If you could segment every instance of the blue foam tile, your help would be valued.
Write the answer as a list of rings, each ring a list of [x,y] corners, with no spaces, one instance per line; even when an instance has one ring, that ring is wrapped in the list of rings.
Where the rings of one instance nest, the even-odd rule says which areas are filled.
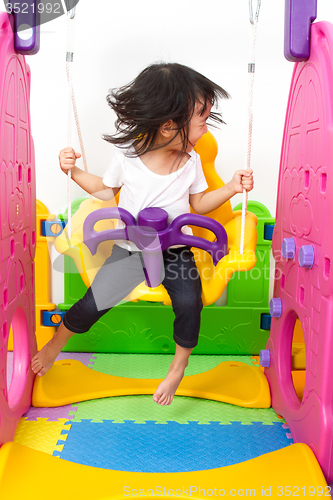
[[[147,421],[144,425],[136,424],[131,421],[119,424],[108,421],[96,423],[83,420],[72,424],[62,452],[56,454],[63,459],[87,465],[108,469],[142,472],[177,472],[201,470],[232,465],[290,445],[291,441],[287,437],[281,423],[275,423],[269,426],[256,422],[251,425],[243,425],[237,421],[227,426],[214,422],[208,425],[201,425],[193,421],[184,425],[173,421],[163,425],[157,424],[153,421]]]

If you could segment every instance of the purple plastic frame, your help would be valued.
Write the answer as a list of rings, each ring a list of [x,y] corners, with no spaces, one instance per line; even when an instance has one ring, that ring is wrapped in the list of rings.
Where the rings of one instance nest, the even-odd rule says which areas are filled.
[[[24,9],[23,4],[21,1],[15,2],[17,12],[14,13],[14,47],[17,53],[28,55],[34,55],[39,51],[40,45],[40,37],[39,14],[38,6],[39,0],[33,0],[28,2],[24,2]],[[24,25],[31,28],[31,36],[24,40],[19,34],[23,31],[18,31],[22,25]],[[20,8],[21,4],[22,4],[22,8]]]
[[[317,0],[285,0],[285,24],[284,47],[284,55],[287,60],[293,62],[306,61],[310,56],[310,33],[311,23],[317,18]]]

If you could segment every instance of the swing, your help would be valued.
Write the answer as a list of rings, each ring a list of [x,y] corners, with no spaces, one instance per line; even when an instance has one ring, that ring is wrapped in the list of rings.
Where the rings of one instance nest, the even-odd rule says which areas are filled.
[[[224,227],[228,240],[227,253],[214,265],[211,255],[202,249],[192,248],[202,284],[202,297],[203,305],[209,305],[216,302],[220,298],[233,274],[237,271],[244,271],[252,269],[256,263],[255,255],[257,236],[256,228],[257,218],[253,213],[247,211],[247,192],[243,190],[243,207],[242,211],[233,212],[229,201],[205,216],[212,219]],[[99,244],[97,251],[94,256],[84,242],[83,229],[83,224],[89,214],[101,208],[116,207],[119,197],[119,193],[114,200],[106,202],[91,198],[82,203],[72,218],[71,211],[71,178],[69,170],[68,181],[68,223],[62,234],[55,239],[55,247],[59,253],[69,256],[73,259],[85,285],[89,287],[99,269],[111,254],[113,241],[104,241]],[[221,188],[224,184],[215,169],[214,162],[217,155],[217,142],[211,133],[207,132],[198,142],[195,150],[200,156],[203,169],[210,191]],[[87,168],[82,138],[77,113],[73,88],[72,79],[74,13],[68,20],[68,42],[66,62],[66,69],[68,81],[68,145],[71,146],[71,108],[73,109],[85,171]],[[153,302],[160,302],[166,305],[171,305],[170,297],[162,284],[154,288],[148,287],[143,281],[124,299],[134,301],[142,300]],[[250,167],[252,127],[252,90],[254,75],[254,54],[251,53],[251,63],[249,67],[249,115],[248,148],[246,160],[246,168]],[[214,233],[202,227],[192,226],[193,236],[206,239],[208,243],[214,241]],[[94,228],[97,232],[114,229],[117,221],[113,219],[107,219],[97,221]]]
[[[202,296],[203,304],[208,305],[217,301],[223,292],[234,272],[250,270],[256,265],[255,253],[257,236],[256,230],[257,218],[252,212],[247,212],[246,218],[243,255],[240,251],[242,211],[233,212],[229,200],[220,207],[206,215],[223,226],[228,236],[228,253],[214,266],[213,259],[205,250],[193,248],[196,263],[201,279],[203,292]],[[107,241],[100,243],[97,252],[93,255],[83,241],[83,223],[89,214],[98,209],[116,206],[116,201],[104,202],[95,199],[92,201],[88,199],[81,203],[80,207],[72,217],[71,226],[72,233],[70,240],[66,229],[55,241],[55,246],[58,252],[71,257],[74,261],[85,285],[89,287],[102,264],[111,253],[113,242]],[[198,142],[195,150],[200,155],[204,173],[210,190],[218,189],[224,184],[215,170],[214,161],[217,154],[217,142],[209,131]],[[142,300],[154,302],[163,302],[166,306],[171,304],[170,298],[163,285],[151,289],[143,282],[133,290],[126,300]],[[193,235],[213,242],[214,237],[211,231],[197,226],[192,226]],[[94,227],[97,232],[115,228],[116,220],[99,220]]]

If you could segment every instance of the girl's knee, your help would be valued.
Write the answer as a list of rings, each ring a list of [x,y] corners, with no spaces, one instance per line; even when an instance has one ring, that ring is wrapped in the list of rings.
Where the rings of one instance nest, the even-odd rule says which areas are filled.
[[[178,298],[180,299],[173,301],[173,307],[175,311],[184,311],[190,314],[195,314],[201,311],[203,307],[202,298],[201,300],[201,295],[195,294],[185,294],[182,296]]]

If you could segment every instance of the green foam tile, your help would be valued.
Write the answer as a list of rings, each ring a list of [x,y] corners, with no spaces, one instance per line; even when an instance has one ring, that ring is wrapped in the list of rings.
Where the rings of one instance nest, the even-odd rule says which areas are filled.
[[[167,354],[104,354],[96,353],[96,358],[92,366],[93,369],[107,374],[125,377],[136,378],[164,378],[173,359],[173,355]],[[212,369],[221,362],[226,361],[238,361],[243,362],[249,365],[253,364],[250,356],[237,356],[205,355],[192,355],[189,360],[189,364],[185,373],[187,375],[194,375]]]
[[[266,409],[261,409],[243,408],[219,402],[202,399],[176,396],[170,406],[162,406],[158,405],[152,400],[152,396],[144,396],[137,396],[114,397],[80,403],[76,412],[73,412],[74,417],[72,422],[79,422],[85,419],[90,419],[95,423],[107,420],[112,420],[116,423],[124,423],[125,420],[131,420],[138,424],[143,424],[147,421],[154,421],[158,424],[167,424],[168,421],[174,421],[180,424],[186,424],[190,421],[195,421],[201,424],[208,424],[211,422],[218,422],[223,425],[228,425],[234,422],[239,422],[244,425],[250,425],[254,422],[260,422],[266,425],[273,425],[273,422],[277,422],[284,423],[284,420],[278,417],[272,408]]]
[[[173,403],[169,406],[160,406],[153,401],[151,396],[138,396],[116,397],[94,400],[76,404],[77,410],[68,413],[74,416],[72,422],[79,422],[84,419],[90,419],[94,422],[102,422],[106,420],[112,420],[116,423],[122,423],[126,420],[130,420],[140,424],[153,420],[158,424],[165,424],[169,421],[174,421],[181,424],[186,424],[190,421],[196,421],[200,424],[209,424],[209,422],[219,422],[224,425],[228,425],[232,422],[240,422],[245,425],[249,425],[253,422],[261,422],[265,425],[272,425],[274,421],[284,423],[276,414],[273,409],[255,409],[243,408],[218,402],[196,398],[180,397],[175,397]],[[91,360],[92,368],[97,371],[118,376],[140,378],[161,378],[165,376],[174,355],[160,354],[97,354],[93,355],[96,359]],[[213,368],[222,361],[240,361],[252,366],[253,362],[250,356],[192,355],[189,360],[189,365],[186,370],[186,375],[191,375],[203,372]]]

